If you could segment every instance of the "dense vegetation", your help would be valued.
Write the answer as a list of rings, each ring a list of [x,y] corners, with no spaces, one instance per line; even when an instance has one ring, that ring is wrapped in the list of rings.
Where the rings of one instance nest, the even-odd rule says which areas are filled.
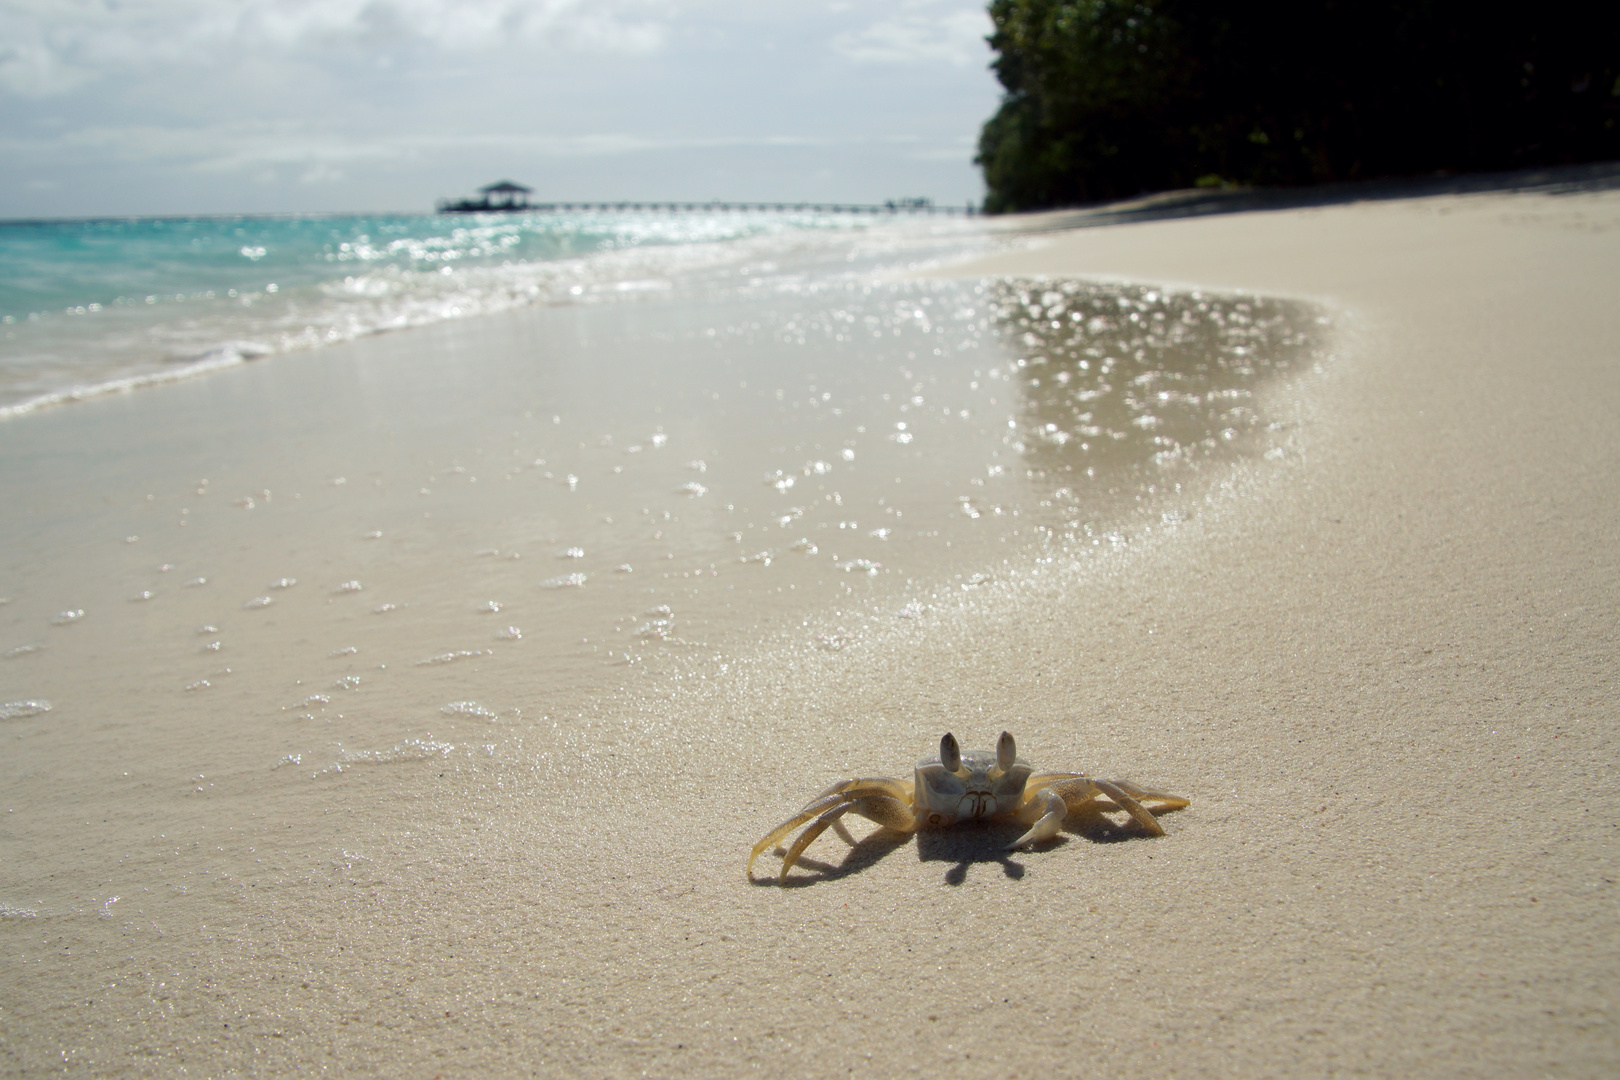
[[[1620,2],[1550,0],[1511,7],[1441,0],[992,0],[994,69],[1006,91],[999,111],[983,128],[978,156],[989,190],[985,209],[1000,212],[1075,204],[1205,183],[1286,185],[1451,171],[1473,171],[1620,158]]]

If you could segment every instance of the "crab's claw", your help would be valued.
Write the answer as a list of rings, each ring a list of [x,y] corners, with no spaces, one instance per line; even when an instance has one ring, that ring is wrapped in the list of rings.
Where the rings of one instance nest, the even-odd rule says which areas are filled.
[[[1044,812],[1024,834],[1008,846],[1008,851],[1030,846],[1057,837],[1067,813],[1067,806],[1061,796],[1054,792],[1048,791],[1042,800],[1030,802],[1029,806]]]

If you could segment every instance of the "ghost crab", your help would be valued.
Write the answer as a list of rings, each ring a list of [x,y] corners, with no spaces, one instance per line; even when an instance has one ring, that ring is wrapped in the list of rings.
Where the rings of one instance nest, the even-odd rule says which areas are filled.
[[[838,780],[753,847],[745,871],[752,880],[752,867],[758,856],[802,826],[806,826],[784,855],[778,881],[783,882],[803,851],[830,826],[849,843],[856,843],[839,818],[854,812],[896,832],[909,833],[925,827],[944,828],[965,821],[1017,822],[1029,827],[1007,850],[1029,846],[1057,836],[1067,813],[1089,803],[1098,810],[1123,810],[1150,835],[1164,835],[1154,813],[1186,807],[1190,800],[1165,793],[1144,790],[1128,782],[1103,780],[1066,772],[1035,773],[1017,754],[1013,735],[1003,731],[994,751],[961,750],[952,733],[944,734],[938,755],[917,762],[914,781],[885,777]]]

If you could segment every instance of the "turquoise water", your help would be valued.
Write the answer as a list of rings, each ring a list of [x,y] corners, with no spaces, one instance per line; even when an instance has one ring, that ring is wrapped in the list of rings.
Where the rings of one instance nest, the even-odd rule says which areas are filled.
[[[962,227],[882,224],[834,214],[698,212],[679,214],[630,213],[296,216],[0,223],[0,419],[109,391],[130,389],[292,350],[316,348],[376,333],[546,303],[592,302],[668,290],[700,278],[725,287],[819,259],[847,260],[852,233],[881,237],[875,258],[957,243],[976,231]]]

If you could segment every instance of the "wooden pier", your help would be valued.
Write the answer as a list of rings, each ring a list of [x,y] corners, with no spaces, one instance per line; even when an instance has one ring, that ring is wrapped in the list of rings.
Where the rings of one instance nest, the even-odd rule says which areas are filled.
[[[980,212],[970,204],[959,206],[940,206],[925,200],[900,200],[877,204],[790,202],[643,202],[629,201],[607,202],[497,202],[465,200],[458,202],[441,202],[437,208],[439,213],[608,213],[642,212],[647,213],[742,213],[755,212],[875,215],[926,214],[975,216]]]

